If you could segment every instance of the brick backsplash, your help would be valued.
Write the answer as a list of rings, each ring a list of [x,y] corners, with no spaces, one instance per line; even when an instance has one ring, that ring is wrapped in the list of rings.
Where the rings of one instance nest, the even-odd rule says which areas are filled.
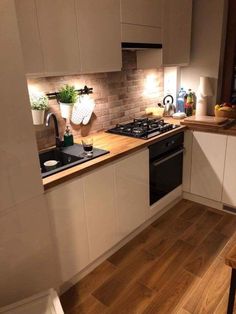
[[[163,95],[163,68],[144,70],[137,69],[136,54],[134,51],[123,51],[122,58],[123,62],[122,71],[81,75],[66,76],[60,77],[49,77],[33,79],[28,79],[28,85],[38,89],[46,93],[58,91],[59,88],[65,84],[73,84],[77,89],[82,88],[85,84],[89,87],[93,87],[93,93],[91,96],[94,100],[96,105],[91,119],[88,125],[76,125],[70,124],[75,138],[93,133],[110,128],[118,123],[127,122],[134,118],[144,116],[145,114],[145,108],[156,104],[162,101]],[[35,126],[35,130],[38,147],[40,149],[46,148],[54,145],[54,133],[53,126],[48,127],[42,126]],[[62,136],[65,128],[65,120],[60,115],[59,106],[55,100],[50,100],[50,111],[55,113],[58,119],[60,132]],[[153,77],[151,84],[147,85],[147,75]]]

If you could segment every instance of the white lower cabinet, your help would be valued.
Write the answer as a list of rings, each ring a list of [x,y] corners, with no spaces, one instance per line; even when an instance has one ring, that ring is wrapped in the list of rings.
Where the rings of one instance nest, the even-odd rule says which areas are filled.
[[[226,146],[227,136],[218,134],[193,131],[192,157],[191,180],[191,187],[190,192],[197,195],[213,200],[217,201],[221,201],[222,195],[222,191],[224,168]]]
[[[148,218],[149,204],[149,160],[148,149],[133,154],[108,165],[106,165],[77,178],[51,189],[46,193],[57,249],[62,282],[66,282],[107,251],[144,222]]]
[[[193,132],[190,130],[188,130],[184,132],[184,146],[183,165],[183,179],[182,188],[184,192],[190,192],[191,182],[191,173],[192,153],[192,148],[193,136]]]
[[[88,265],[90,260],[89,255],[89,246],[84,203],[82,179],[78,178],[68,182],[50,190],[46,195],[50,212],[50,216],[52,223],[59,261],[61,277],[62,282],[65,282],[69,280],[81,270]]]
[[[118,162],[115,167],[116,193],[116,199],[118,218],[118,226],[119,238],[122,239],[143,223],[146,220],[149,207],[149,161],[148,148],[146,150],[136,153]]]
[[[223,195],[222,199],[223,203],[236,207],[236,195],[235,191],[236,183],[236,164],[235,160],[236,152],[236,137],[234,136],[228,136],[226,153],[225,168],[223,186]]]
[[[117,218],[114,200],[114,165],[108,165],[94,171],[83,177],[84,194],[86,215],[88,230],[89,242],[90,256],[92,261],[101,255],[113,246],[118,241],[117,234]]]

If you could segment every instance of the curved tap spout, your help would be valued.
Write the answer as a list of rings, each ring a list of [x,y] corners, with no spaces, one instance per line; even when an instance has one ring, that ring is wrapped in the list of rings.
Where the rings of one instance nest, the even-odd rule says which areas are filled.
[[[48,127],[50,123],[51,118],[53,118],[54,124],[55,133],[55,137],[56,147],[61,147],[63,143],[60,138],[59,133],[58,122],[56,117],[54,113],[49,113],[46,118],[46,124],[44,124]]]

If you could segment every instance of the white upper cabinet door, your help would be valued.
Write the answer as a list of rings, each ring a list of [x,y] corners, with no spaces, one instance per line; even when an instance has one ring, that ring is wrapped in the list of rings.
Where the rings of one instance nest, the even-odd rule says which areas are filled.
[[[236,163],[235,159],[236,153],[236,137],[232,136],[228,136],[226,154],[225,169],[223,187],[223,203],[236,207],[236,194],[235,190],[236,186]]]
[[[217,134],[201,132],[193,132],[192,159],[191,184],[191,193],[210,199],[217,201],[221,201],[222,197],[222,192],[223,178],[226,148],[227,136]]]
[[[118,224],[119,238],[122,239],[138,227],[145,221],[149,214],[149,157],[148,148],[145,151],[139,152],[127,157],[120,161],[118,161],[115,167],[116,189],[116,199],[118,219]]]
[[[36,6],[34,0],[15,0],[16,10],[22,49],[24,61],[25,69],[26,74],[35,74],[44,73],[44,68],[43,55],[38,26],[37,17]]]
[[[162,0],[121,0],[121,32],[122,42],[150,43],[162,43],[162,29],[161,31],[162,23]]]
[[[78,29],[80,45],[80,52],[82,71],[84,73],[99,72],[120,71],[122,66],[121,49],[121,40],[120,17],[120,9],[119,0],[76,0],[77,4],[78,24]]]
[[[54,75],[80,73],[81,67],[80,69],[79,47],[77,27],[76,5],[75,0],[35,0],[36,4],[39,28],[40,35],[45,65],[45,71],[47,75]]]
[[[106,166],[90,173],[83,178],[84,195],[85,203],[86,217],[88,229],[89,243],[90,255],[92,260],[94,260],[103,254],[118,242],[117,233],[117,218],[114,200],[114,168],[112,165]]]
[[[75,179],[50,190],[46,194],[50,215],[51,223],[53,230],[60,268],[61,282],[63,283],[69,280],[89,264],[90,260],[89,255],[89,250],[88,235],[86,223],[84,203],[84,199],[82,181],[81,179]]]
[[[162,25],[162,0],[121,0],[121,22],[124,23],[131,24],[148,26],[157,27],[161,27]]]
[[[163,65],[187,65],[190,60],[191,29],[192,17],[192,0],[164,0],[163,5],[164,5],[163,16]]]

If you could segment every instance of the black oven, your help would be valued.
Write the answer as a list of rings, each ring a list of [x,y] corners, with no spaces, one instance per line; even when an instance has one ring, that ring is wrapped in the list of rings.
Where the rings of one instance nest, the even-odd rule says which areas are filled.
[[[150,206],[156,202],[173,190],[182,184],[183,157],[183,151],[184,133],[182,132],[149,146],[149,166],[150,200]]]

